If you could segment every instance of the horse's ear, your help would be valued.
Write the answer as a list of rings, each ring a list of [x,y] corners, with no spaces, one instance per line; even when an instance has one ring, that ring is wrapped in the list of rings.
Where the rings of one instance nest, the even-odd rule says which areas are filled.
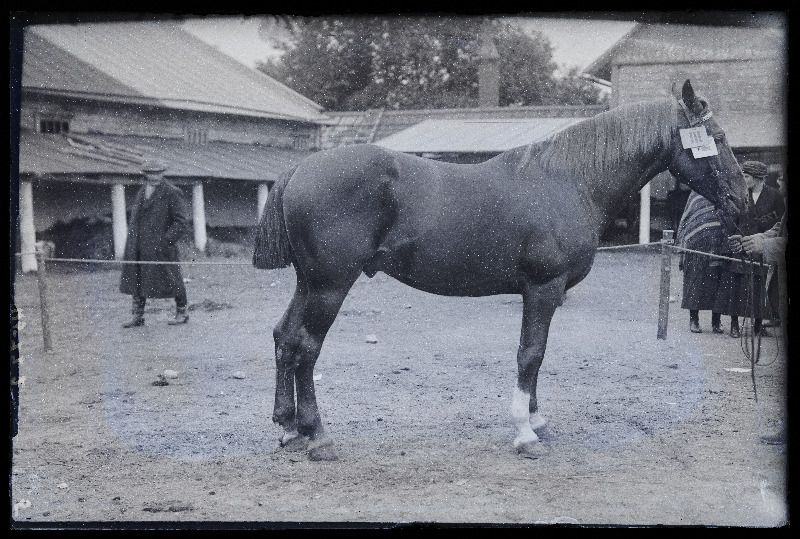
[[[677,100],[683,99],[683,95],[684,89],[687,83],[689,83],[690,75],[686,72],[678,72],[674,77],[672,82],[671,93],[673,97]]]
[[[701,99],[696,95],[689,79],[686,79],[682,86],[681,93],[681,98],[688,109],[697,114],[701,113],[705,109],[705,105],[702,99]]]

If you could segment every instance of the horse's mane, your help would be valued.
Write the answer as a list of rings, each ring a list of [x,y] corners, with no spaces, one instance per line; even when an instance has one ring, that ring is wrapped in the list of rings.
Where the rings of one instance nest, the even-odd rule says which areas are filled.
[[[537,144],[531,153],[538,156],[539,164],[547,171],[565,171],[580,178],[617,169],[627,161],[647,154],[655,149],[668,147],[672,136],[677,128],[677,104],[672,98],[620,106],[568,127],[556,133],[548,139]]]

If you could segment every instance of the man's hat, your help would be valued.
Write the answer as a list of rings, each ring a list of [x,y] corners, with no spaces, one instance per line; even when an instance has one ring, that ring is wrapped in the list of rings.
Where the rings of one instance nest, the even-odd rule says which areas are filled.
[[[766,177],[768,173],[767,165],[759,161],[745,161],[741,166],[742,172],[758,178]]]
[[[166,165],[162,162],[158,160],[154,159],[149,159],[144,162],[141,167],[141,171],[144,173],[152,173],[163,172],[167,169]]]

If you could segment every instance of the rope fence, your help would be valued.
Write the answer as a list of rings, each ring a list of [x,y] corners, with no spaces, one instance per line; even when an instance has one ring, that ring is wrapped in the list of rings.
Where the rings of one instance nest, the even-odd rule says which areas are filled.
[[[151,265],[244,265],[251,266],[253,262],[241,261],[199,261],[195,260],[187,261],[133,261],[115,260],[93,259],[69,258],[39,257],[40,251],[29,253],[16,253],[16,256],[34,255],[37,256],[37,260],[83,263],[110,264],[120,265],[124,264]]]
[[[50,316],[48,288],[46,268],[47,262],[65,262],[91,264],[107,264],[120,265],[125,264],[156,265],[207,265],[252,266],[252,261],[206,261],[198,260],[176,261],[137,261],[67,258],[59,258],[47,256],[46,249],[33,252],[14,253],[18,257],[35,255],[37,260],[37,268],[36,272],[40,299],[44,350],[49,351],[53,350],[50,326]],[[612,246],[598,247],[596,251],[605,251],[646,248],[659,245],[661,249],[661,273],[660,282],[657,339],[665,340],[667,335],[667,325],[669,310],[670,275],[672,263],[671,258],[673,251],[693,253],[729,261],[741,262],[755,266],[768,267],[769,264],[739,258],[735,258],[693,250],[674,245],[673,230],[664,230],[662,239],[658,242]]]

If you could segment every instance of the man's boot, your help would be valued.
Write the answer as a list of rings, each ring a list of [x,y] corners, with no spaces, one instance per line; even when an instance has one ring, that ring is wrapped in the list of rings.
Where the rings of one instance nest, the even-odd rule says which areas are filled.
[[[130,328],[135,327],[144,326],[145,322],[144,318],[143,313],[134,313],[133,318],[128,322],[123,324],[122,328]]]
[[[132,298],[132,310],[133,318],[121,327],[125,328],[139,327],[144,325],[144,315],[146,300],[144,297],[134,295]]]
[[[177,309],[176,314],[174,319],[168,322],[169,325],[179,325],[187,323],[189,319],[188,315],[185,308],[183,309]]]

